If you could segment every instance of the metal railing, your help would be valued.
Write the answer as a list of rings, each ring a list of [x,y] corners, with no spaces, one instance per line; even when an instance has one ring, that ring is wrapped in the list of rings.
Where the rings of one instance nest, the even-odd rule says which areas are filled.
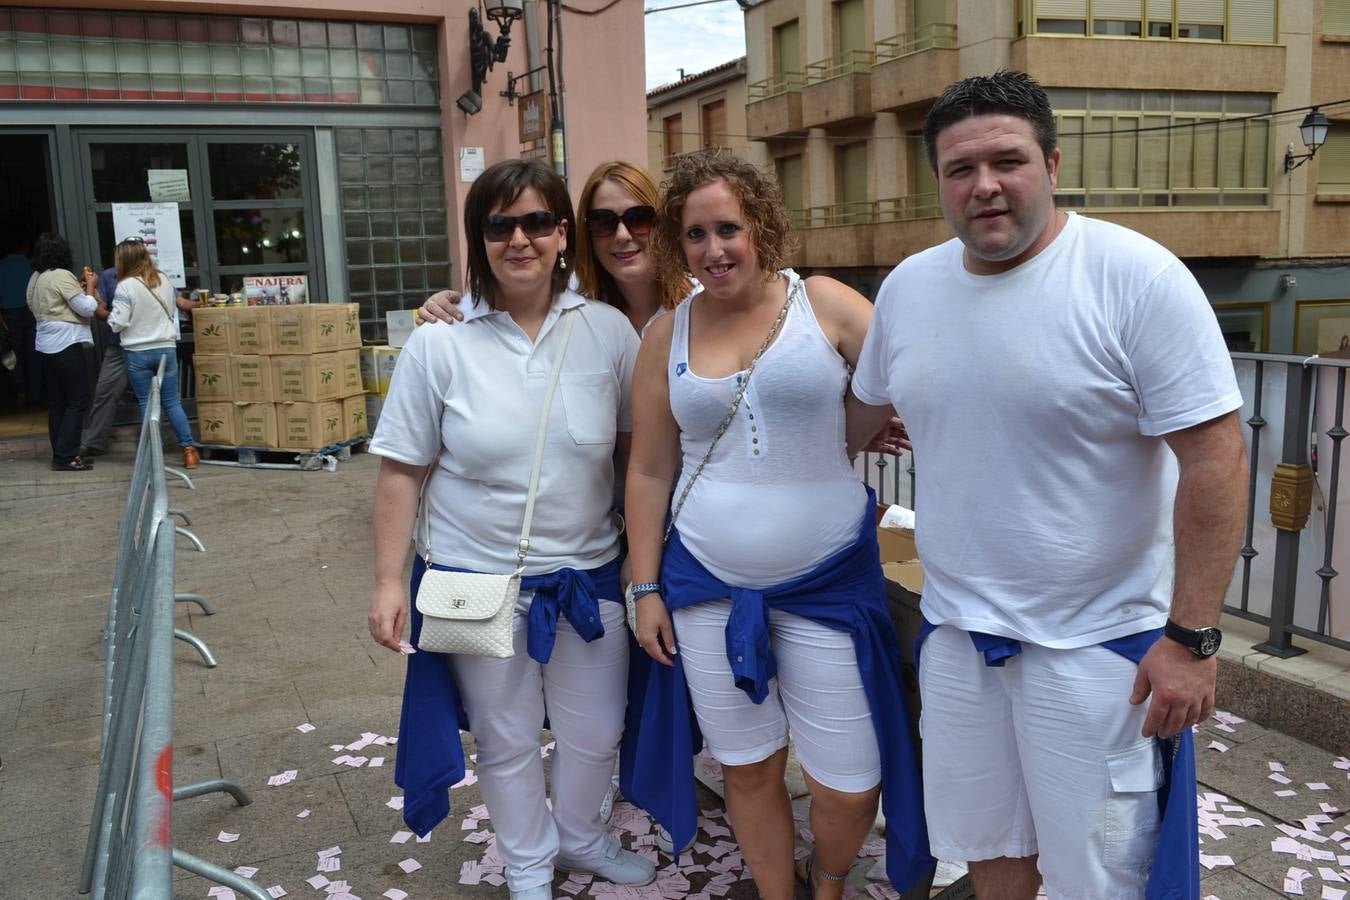
[[[161,438],[160,379],[152,381],[127,500],[119,528],[117,561],[104,641],[107,655],[99,777],[81,874],[80,891],[101,899],[169,900],[173,896],[172,867],[176,865],[227,886],[255,900],[269,900],[269,895],[253,881],[173,848],[171,824],[172,800],[217,791],[230,792],[242,806],[251,802],[242,789],[228,781],[211,781],[174,790],[172,780],[172,732],[175,544],[178,532],[168,506]]]
[[[958,26],[948,23],[931,23],[915,29],[912,33],[903,33],[875,42],[875,56],[877,64],[890,60],[933,49],[955,49],[957,45],[956,35]]]
[[[881,223],[916,220],[930,218],[940,218],[942,215],[939,203],[939,195],[935,192],[927,192],[898,197],[875,200],[875,221]]]
[[[804,66],[804,83],[808,85],[822,82],[845,75],[869,73],[875,59],[875,51],[854,49],[841,52],[838,56],[833,56]]]
[[[754,102],[770,99],[788,93],[800,92],[803,85],[803,74],[798,72],[784,72],[772,77],[748,84],[747,89],[747,102]]]
[[[1350,496],[1341,497],[1342,442],[1346,436],[1346,382],[1350,359],[1233,352],[1234,365],[1245,401],[1241,413],[1249,451],[1248,494],[1249,507],[1237,572],[1225,602],[1226,612],[1267,625],[1268,640],[1255,649],[1283,658],[1306,652],[1291,641],[1296,636],[1350,651],[1350,583],[1338,582],[1338,562],[1344,567],[1350,545],[1337,537],[1338,512],[1343,503],[1350,509]]]
[[[794,226],[801,229],[809,229],[848,225],[857,225],[874,224],[874,204],[869,201],[855,201],[829,205],[809,207],[792,211]]]

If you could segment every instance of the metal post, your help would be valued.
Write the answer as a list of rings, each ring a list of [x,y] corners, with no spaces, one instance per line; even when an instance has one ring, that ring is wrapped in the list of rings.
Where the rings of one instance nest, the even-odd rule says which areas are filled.
[[[1275,521],[1277,531],[1273,571],[1273,579],[1268,641],[1252,648],[1260,652],[1283,658],[1299,655],[1307,651],[1292,645],[1289,627],[1293,621],[1295,603],[1301,522],[1295,523],[1297,527],[1281,527],[1280,521]],[[1281,462],[1293,466],[1306,466],[1310,430],[1309,426],[1310,404],[1313,370],[1304,365],[1290,364],[1286,366],[1285,410]],[[1277,485],[1272,483],[1272,501],[1277,493]],[[1272,513],[1276,504],[1272,502]]]

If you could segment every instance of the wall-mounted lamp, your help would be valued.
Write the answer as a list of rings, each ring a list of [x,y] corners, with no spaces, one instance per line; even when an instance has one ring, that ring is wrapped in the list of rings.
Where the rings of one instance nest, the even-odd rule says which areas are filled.
[[[1284,170],[1286,174],[1299,167],[1314,156],[1327,137],[1330,123],[1324,114],[1314,106],[1307,114],[1299,127],[1302,140],[1310,152],[1303,154],[1294,154],[1292,142],[1286,153],[1284,161]]]
[[[1288,290],[1297,286],[1296,276],[1290,273],[1285,273],[1280,276],[1279,283],[1282,290]]]
[[[486,0],[485,13],[488,19],[498,22],[499,36],[494,40],[484,26],[476,8],[469,8],[469,39],[472,88],[457,99],[456,105],[467,114],[472,115],[482,109],[481,90],[488,73],[496,62],[504,62],[507,57],[510,41],[509,33],[512,22],[523,16],[523,0]]]

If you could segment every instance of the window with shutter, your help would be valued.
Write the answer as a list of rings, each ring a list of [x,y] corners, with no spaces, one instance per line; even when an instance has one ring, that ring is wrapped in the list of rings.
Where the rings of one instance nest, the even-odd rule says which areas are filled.
[[[1228,39],[1235,42],[1272,43],[1276,41],[1276,0],[1229,0],[1228,18],[1229,32]]]
[[[800,48],[800,33],[798,21],[793,20],[774,28],[774,42],[776,73],[779,78],[799,75],[802,71]]]
[[[1350,35],[1350,0],[1323,0],[1323,13],[1322,30],[1324,34],[1333,35]]]
[[[702,124],[702,145],[705,149],[726,146],[727,121],[725,100],[716,100],[703,105],[701,110]]]
[[[673,158],[683,152],[682,115],[677,114],[666,117],[663,121],[664,145],[666,161],[668,165]]]
[[[803,195],[803,162],[801,154],[778,158],[775,162],[775,168],[783,198],[785,208],[792,212],[801,211],[805,206]]]
[[[1328,194],[1350,194],[1350,122],[1333,122],[1325,142],[1319,150],[1315,158],[1318,165],[1317,179],[1317,193]]]
[[[836,60],[844,61],[846,56],[855,51],[862,51],[866,49],[864,0],[839,0],[834,5],[834,48]]]

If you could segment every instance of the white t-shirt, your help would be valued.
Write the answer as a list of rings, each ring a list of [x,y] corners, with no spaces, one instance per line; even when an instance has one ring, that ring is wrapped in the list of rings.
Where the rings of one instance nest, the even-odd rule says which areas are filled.
[[[954,239],[905,260],[884,281],[852,384],[855,395],[871,405],[894,404],[914,443],[917,480],[918,549],[927,573],[921,607],[928,620],[1060,648],[1082,647],[1163,625],[1170,605],[1173,569],[1172,510],[1177,476],[1176,459],[1160,436],[1230,413],[1242,404],[1233,368],[1212,309],[1190,272],[1165,248],[1127,228],[1070,214],[1063,230],[1046,250],[1009,272],[979,277],[964,270],[961,241]]]
[[[612,460],[617,432],[631,431],[631,376],[640,342],[626,318],[618,311],[567,290],[556,298],[534,344],[505,311],[492,311],[484,304],[464,305],[465,321],[452,325],[437,323],[417,327],[401,353],[370,449],[374,453],[413,465],[435,464],[424,492],[423,516],[429,513],[433,562],[477,571],[506,572],[514,569],[542,403],[561,333],[559,319],[562,309],[579,308],[552,406],[531,533],[526,574],[548,573],[563,567],[592,568],[614,559],[619,552],[618,529],[609,515],[615,474]],[[416,532],[419,554],[428,554],[421,522]]]

